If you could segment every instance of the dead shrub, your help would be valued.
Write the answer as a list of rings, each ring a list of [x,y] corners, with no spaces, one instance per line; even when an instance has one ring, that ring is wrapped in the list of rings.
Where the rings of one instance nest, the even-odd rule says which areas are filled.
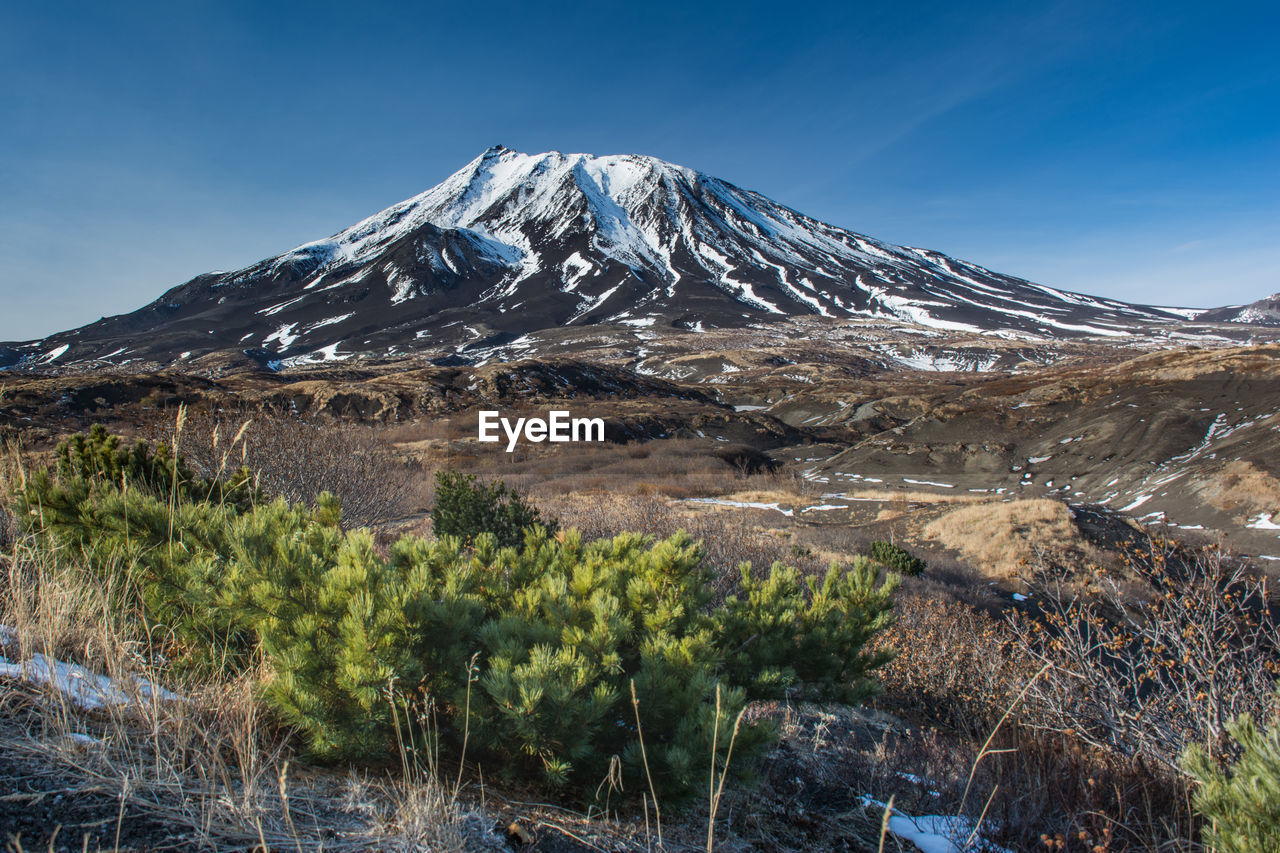
[[[1070,734],[1095,747],[1162,767],[1171,774],[1181,774],[1179,759],[1187,745],[1201,744],[1218,757],[1230,746],[1224,726],[1241,713],[1261,719],[1269,710],[1280,665],[1280,634],[1271,609],[1266,582],[1241,562],[1228,559],[1215,547],[1193,551],[1167,541],[1151,540],[1148,547],[1129,555],[1129,573],[1145,585],[1145,596],[1134,600],[1135,584],[1098,569],[1086,585],[1050,561],[1037,562],[1030,589],[1043,610],[1043,618],[1014,621],[1021,647],[1050,668],[1029,696],[1036,726]]]
[[[1185,784],[1137,760],[1122,758],[1108,751],[1093,748],[1073,736],[1039,731],[1017,723],[998,734],[974,774],[974,792],[995,792],[987,811],[987,836],[1005,848],[1020,850],[1042,849],[1102,853],[1129,850],[1195,851],[1196,820]]]
[[[401,460],[373,427],[317,418],[308,420],[286,411],[272,409],[255,411],[215,412],[190,410],[179,436],[174,421],[166,419],[153,424],[143,431],[155,440],[179,444],[179,452],[199,475],[212,476],[244,465],[254,474],[256,484],[266,494],[293,502],[311,503],[320,492],[329,492],[340,498],[345,525],[352,527],[371,526],[397,519],[426,506],[425,486],[431,473]]]
[[[886,692],[878,700],[885,708],[909,711],[918,718],[976,735],[986,735],[1037,670],[1035,660],[1018,649],[1015,636],[1001,620],[961,602],[935,597],[903,594],[896,605],[897,622],[877,639],[878,644],[897,650],[897,656],[877,672]]]

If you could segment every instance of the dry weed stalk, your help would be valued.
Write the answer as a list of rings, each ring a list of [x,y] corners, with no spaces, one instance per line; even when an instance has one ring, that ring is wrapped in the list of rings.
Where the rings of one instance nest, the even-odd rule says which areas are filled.
[[[715,718],[711,750],[711,762],[709,796],[709,809],[706,844],[706,853],[712,853],[714,847],[715,821],[722,797],[725,780],[728,774],[735,744],[746,708],[740,710],[733,724],[732,732],[723,767],[717,781],[716,763],[718,755],[718,737],[721,718],[721,687],[717,682],[716,689]]]

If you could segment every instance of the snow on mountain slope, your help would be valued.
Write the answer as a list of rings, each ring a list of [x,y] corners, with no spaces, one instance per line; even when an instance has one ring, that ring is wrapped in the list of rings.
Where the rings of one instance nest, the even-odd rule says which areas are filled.
[[[1247,305],[1230,306],[1197,312],[1195,316],[1196,320],[1204,321],[1244,323],[1271,326],[1280,326],[1280,292]]]
[[[331,236],[235,272],[198,276],[142,309],[36,342],[28,351],[44,354],[63,344],[62,363],[126,350],[122,357],[170,360],[180,353],[236,348],[279,359],[304,355],[401,352],[420,347],[494,346],[538,329],[570,324],[654,322],[692,329],[741,325],[783,315],[878,316],[949,331],[1049,337],[1126,336],[1135,328],[1178,321],[1177,312],[1075,294],[1013,278],[928,250],[893,245],[814,220],[749,190],[651,157],[548,153],[528,155],[498,146],[488,150],[438,185]]]

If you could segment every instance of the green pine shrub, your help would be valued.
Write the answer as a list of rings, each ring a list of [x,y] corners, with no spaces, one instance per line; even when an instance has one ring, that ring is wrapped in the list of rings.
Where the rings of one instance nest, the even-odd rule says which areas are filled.
[[[1184,768],[1199,782],[1194,794],[1195,808],[1204,821],[1202,833],[1205,846],[1218,853],[1249,853],[1266,850],[1280,850],[1280,726],[1262,730],[1251,717],[1244,715],[1226,726],[1236,758],[1225,766],[1217,762],[1200,746],[1190,747],[1184,755]]]
[[[119,447],[119,439],[95,424],[89,434],[77,434],[57,446],[54,470],[37,470],[19,486],[14,503],[27,528],[99,574],[105,586],[120,597],[116,604],[123,610],[139,609],[146,642],[158,644],[180,666],[210,667],[244,663],[254,642],[220,605],[225,591],[224,577],[233,521],[250,508],[257,497],[243,469],[222,480],[198,477],[163,444],[153,448],[142,442],[127,450]]]
[[[176,489],[176,497],[185,501],[200,500],[217,503],[230,503],[242,510],[256,497],[251,485],[251,474],[244,468],[223,479],[206,479],[195,474],[181,457],[176,457],[168,444],[160,443],[153,447],[144,441],[137,441],[132,448],[121,448],[119,436],[108,434],[103,426],[95,423],[87,434],[79,433],[59,443],[55,452],[55,478],[62,486],[74,489],[78,493],[96,483],[110,483],[125,489],[142,489],[154,495],[169,497]],[[36,477],[49,477],[49,472],[39,472]]]
[[[440,470],[435,477],[435,500],[431,514],[434,534],[438,537],[455,536],[468,543],[472,542],[482,533],[491,533],[500,547],[518,547],[523,542],[525,530],[539,524],[553,533],[558,529],[558,522],[542,518],[537,509],[529,505],[520,494],[510,489],[500,480],[487,484],[477,483],[475,476]]]
[[[895,579],[878,585],[876,570],[867,558],[858,558],[847,570],[833,564],[824,577],[802,578],[795,569],[775,563],[768,578],[756,579],[749,564],[741,566],[740,594],[727,599],[717,623],[718,645],[736,652],[725,662],[731,682],[745,686],[752,698],[780,698],[787,696],[813,701],[839,701],[855,705],[878,692],[878,685],[868,673],[892,659],[893,652],[864,650],[874,634],[891,625]]]
[[[480,763],[487,775],[552,786],[568,796],[589,797],[616,766],[629,793],[654,787],[666,801],[704,793],[716,742],[722,759],[738,713],[752,697],[860,701],[876,688],[870,673],[891,655],[863,651],[874,634],[892,622],[894,576],[881,583],[866,559],[812,580],[779,563],[758,577],[744,564],[741,593],[715,605],[713,578],[702,547],[683,533],[661,540],[633,533],[586,543],[577,532],[548,529],[517,493],[445,476],[442,513],[468,533],[402,538],[381,552],[367,531],[344,531],[337,499],[322,494],[314,506],[235,498],[239,484],[188,481],[180,461],[159,457],[177,476],[167,497],[155,450],[139,455],[139,472],[152,463],[155,480],[135,489],[95,450],[63,472],[32,476],[20,497],[29,527],[54,547],[70,547],[105,576],[128,577],[134,605],[178,666],[242,668],[262,660],[261,695],[280,721],[297,731],[313,759],[339,762],[390,761],[398,744],[421,735],[406,728],[410,717],[432,720],[432,741]],[[774,735],[768,722],[746,722],[736,733],[734,771],[741,771]],[[90,447],[117,451],[98,437]]]
[[[911,554],[904,549],[888,541],[879,540],[871,543],[869,550],[869,555],[872,560],[890,570],[902,575],[917,576],[921,574],[927,566],[926,561]]]

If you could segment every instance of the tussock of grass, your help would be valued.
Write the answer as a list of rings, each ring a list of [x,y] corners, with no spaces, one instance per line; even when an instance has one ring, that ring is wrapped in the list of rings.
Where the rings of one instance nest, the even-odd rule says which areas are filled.
[[[1280,479],[1254,464],[1244,460],[1233,460],[1225,466],[1218,477],[1201,487],[1200,493],[1209,504],[1225,512],[1238,515],[1249,515],[1280,512]]]
[[[1052,499],[1034,499],[1005,503],[989,502],[954,510],[925,526],[922,534],[960,553],[965,560],[984,573],[1003,578],[1013,577],[1040,554],[1050,553],[1088,559],[1092,557],[1094,549],[1079,532],[1066,505]]]

